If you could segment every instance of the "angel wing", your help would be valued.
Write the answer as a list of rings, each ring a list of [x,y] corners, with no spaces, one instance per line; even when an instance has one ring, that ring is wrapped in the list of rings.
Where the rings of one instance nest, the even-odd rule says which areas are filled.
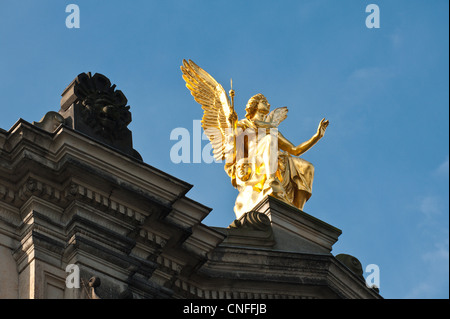
[[[187,61],[183,59],[183,64],[181,67],[186,86],[190,91],[195,100],[201,105],[204,112],[202,120],[202,126],[211,143],[215,160],[221,160],[225,159],[227,148],[226,142],[232,133],[232,124],[227,120],[233,112],[237,121],[237,116],[234,109],[231,104],[225,91],[221,85],[209,74],[190,60]]]
[[[271,123],[274,127],[278,127],[280,123],[286,119],[287,117],[288,110],[287,107],[279,107],[281,108],[277,108],[272,111],[265,117],[264,121],[267,122]]]

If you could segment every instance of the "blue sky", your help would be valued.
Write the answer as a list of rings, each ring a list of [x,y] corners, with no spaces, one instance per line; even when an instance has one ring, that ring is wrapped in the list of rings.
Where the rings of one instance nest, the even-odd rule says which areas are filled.
[[[312,197],[303,210],[344,231],[333,250],[333,254],[346,253],[356,256],[364,265],[377,264],[380,269],[380,292],[386,298],[449,298],[449,82],[448,1],[315,0],[307,1],[101,1],[0,1],[0,128],[8,130],[20,117],[30,122],[39,120],[46,112],[59,110],[60,93],[81,72],[103,73],[127,96],[134,120],[129,127],[133,132],[134,145],[147,163],[194,185],[188,196],[213,209],[204,221],[206,225],[227,227],[234,219],[233,205],[237,194],[223,168],[223,164],[189,163],[174,164],[170,160],[170,149],[177,142],[170,140],[170,132],[179,126],[193,131],[193,120],[200,120],[203,112],[185,87],[179,67],[183,58],[192,59],[216,78],[228,91],[230,77],[236,92],[235,105],[239,118],[243,118],[246,101],[255,93],[263,93],[273,107],[289,106],[288,118],[280,125],[281,132],[296,145],[312,137],[322,117],[331,120],[325,137],[302,157],[314,164],[316,170]],[[365,8],[372,2],[380,7],[380,29],[367,29]],[[80,29],[66,29],[66,5],[76,3],[80,9]]]

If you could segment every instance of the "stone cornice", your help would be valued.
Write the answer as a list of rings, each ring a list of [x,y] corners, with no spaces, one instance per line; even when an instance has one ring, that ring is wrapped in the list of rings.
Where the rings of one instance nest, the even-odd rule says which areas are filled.
[[[57,128],[54,134],[44,131],[21,119],[9,130],[3,153],[1,153],[10,164],[6,169],[13,170],[21,162],[26,159],[32,160],[51,170],[58,171],[67,163],[74,164],[78,162],[74,159],[81,159],[78,164],[102,171],[139,188],[156,192],[154,198],[165,199],[167,203],[171,203],[184,196],[193,186],[153,167],[107,146],[63,125]],[[105,165],[106,161],[110,165]]]
[[[66,264],[76,264],[83,267],[83,274],[95,273],[117,283],[120,291],[133,291],[142,297],[229,298],[381,298],[374,291],[365,287],[364,282],[331,254],[332,247],[341,233],[339,229],[270,197],[228,228],[209,227],[201,223],[211,209],[186,197],[191,185],[63,125],[57,126],[53,132],[47,131],[20,119],[8,132],[0,130],[0,243],[11,249],[20,272],[39,263],[64,273]]]
[[[193,186],[95,141],[79,133],[63,126],[58,127],[54,133],[44,131],[20,119],[8,133],[0,156],[2,165],[0,169],[0,201],[1,205],[0,236],[16,237],[16,243],[9,244],[15,251],[15,257],[22,270],[34,259],[46,260],[59,269],[67,263],[76,263],[90,268],[100,267],[112,270],[116,278],[150,291],[159,286],[167,295],[172,293],[170,288],[178,278],[191,273],[205,262],[209,253],[224,239],[224,235],[202,224],[202,220],[208,215],[211,209],[186,197],[186,193]]]

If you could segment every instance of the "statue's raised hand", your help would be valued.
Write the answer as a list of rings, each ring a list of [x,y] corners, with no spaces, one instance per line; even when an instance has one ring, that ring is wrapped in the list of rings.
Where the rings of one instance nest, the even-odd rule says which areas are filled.
[[[323,118],[320,123],[318,128],[317,133],[320,139],[321,138],[324,136],[326,129],[329,124],[329,121],[324,118]]]

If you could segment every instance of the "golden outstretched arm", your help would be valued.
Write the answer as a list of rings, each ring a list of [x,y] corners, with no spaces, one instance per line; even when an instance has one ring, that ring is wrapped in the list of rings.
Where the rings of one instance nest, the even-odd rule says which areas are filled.
[[[324,118],[320,123],[316,133],[312,138],[305,142],[296,146],[288,140],[278,131],[278,138],[279,148],[288,153],[295,156],[299,156],[309,150],[313,146],[324,136],[326,129],[330,122]]]

